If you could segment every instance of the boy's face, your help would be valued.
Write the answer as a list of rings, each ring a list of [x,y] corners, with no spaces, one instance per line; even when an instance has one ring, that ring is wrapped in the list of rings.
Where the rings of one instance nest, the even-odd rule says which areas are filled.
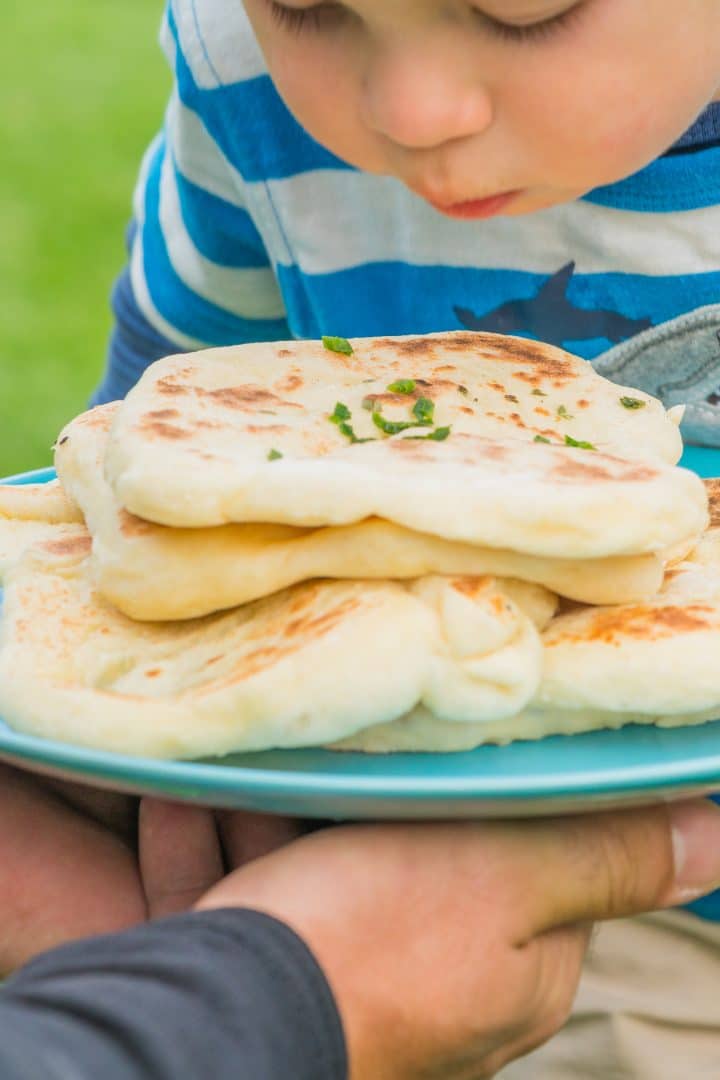
[[[394,176],[445,213],[461,217],[487,217],[494,213],[521,214],[562,202],[633,173],[667,149],[720,91],[720,3],[716,0],[343,0],[337,3],[312,0],[244,0],[279,93],[305,129],[339,157],[367,171]]]

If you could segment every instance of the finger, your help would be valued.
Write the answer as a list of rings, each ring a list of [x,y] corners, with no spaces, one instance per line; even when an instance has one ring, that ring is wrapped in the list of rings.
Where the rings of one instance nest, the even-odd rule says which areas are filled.
[[[117,836],[64,804],[45,787],[43,780],[2,765],[0,769],[0,893],[0,977],[4,977],[35,954],[75,938],[121,930],[145,919],[144,900],[134,855]]]
[[[238,869],[255,859],[271,853],[304,834],[305,826],[301,819],[291,818],[245,811],[219,811],[218,816],[221,838],[229,870]]]
[[[522,835],[525,854],[531,864],[524,867],[528,883],[523,907],[529,933],[536,933],[570,922],[607,919],[631,915],[683,903],[720,885],[720,809],[706,799],[675,805],[524,823]]]
[[[223,877],[222,853],[213,812],[202,807],[144,798],[140,802],[139,821],[139,856],[140,870],[150,918],[169,915],[189,909],[199,897]]]
[[[62,780],[48,776],[41,780],[42,785],[53,791],[68,805],[80,811],[106,827],[122,839],[130,848],[135,849],[137,842],[137,820],[139,800],[135,797],[74,782]]]

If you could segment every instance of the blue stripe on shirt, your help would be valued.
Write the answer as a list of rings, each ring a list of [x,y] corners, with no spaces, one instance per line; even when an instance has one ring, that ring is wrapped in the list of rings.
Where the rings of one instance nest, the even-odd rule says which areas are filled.
[[[269,266],[269,260],[256,226],[247,212],[194,184],[175,167],[175,176],[183,221],[194,246],[203,256],[222,266],[237,268],[260,268]]]
[[[515,270],[415,266],[405,263],[387,262],[366,264],[324,275],[305,275],[296,267],[277,266],[277,274],[294,336],[308,339],[329,332],[348,337],[432,332],[463,327],[537,337],[558,344],[591,360],[619,339],[605,336],[622,318],[639,321],[650,317],[654,326],[702,305],[716,303],[720,295],[720,272],[674,277],[652,277],[617,273],[573,275],[565,295],[579,313],[567,307],[553,308],[547,300],[535,301],[548,276]],[[526,325],[534,330],[524,331],[521,326],[496,324],[475,326],[461,320],[455,309],[463,309],[483,320],[503,317],[498,310],[512,296],[514,305],[526,305]],[[596,320],[599,333],[589,337],[588,320]],[[523,316],[519,306],[515,315]]]
[[[268,76],[264,75],[211,89],[198,88],[183,54],[175,21],[169,10],[168,24],[177,46],[176,77],[180,98],[185,105],[198,113],[210,134],[229,161],[246,181],[260,181],[291,176],[298,172],[322,168],[347,169],[351,167],[329,152],[304,131],[288,110]],[[269,128],[283,133],[282,139],[267,140],[263,137]]]
[[[277,340],[291,336],[285,319],[244,319],[225,310],[205,299],[188,287],[177,274],[170,259],[158,217],[161,172],[165,148],[162,141],[156,150],[148,172],[144,199],[145,220],[142,230],[142,236],[145,278],[151,299],[159,314],[184,335],[214,345],[234,344],[240,341]]]

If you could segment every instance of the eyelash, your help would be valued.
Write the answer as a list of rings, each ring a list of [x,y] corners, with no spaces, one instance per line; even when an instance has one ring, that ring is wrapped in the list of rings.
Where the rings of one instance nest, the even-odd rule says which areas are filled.
[[[288,7],[273,0],[268,0],[269,8],[272,16],[278,25],[292,33],[298,34],[306,30],[316,31],[326,28],[329,22],[341,18],[344,13],[339,4],[329,3],[322,3],[306,9],[299,9]]]
[[[523,26],[504,23],[480,11],[475,11],[478,17],[489,32],[501,40],[519,43],[543,40],[568,27],[580,13],[581,9],[584,5],[580,3],[553,17],[540,22]],[[339,3],[325,2],[303,9],[286,6],[274,0],[267,0],[269,10],[276,23],[284,29],[296,35],[306,31],[317,31],[328,28],[329,23],[342,19],[347,13]]]
[[[493,35],[502,40],[519,43],[544,40],[569,27],[580,14],[584,5],[580,3],[550,18],[536,23],[523,26],[504,23],[478,11],[477,13],[482,22]]]

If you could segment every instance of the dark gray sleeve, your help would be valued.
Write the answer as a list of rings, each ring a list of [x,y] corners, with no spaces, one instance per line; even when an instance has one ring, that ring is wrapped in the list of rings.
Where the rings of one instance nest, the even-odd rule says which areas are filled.
[[[115,935],[91,938],[43,954],[9,980],[0,992],[0,1078],[9,1080],[222,1080],[346,1080],[346,1050],[340,1018],[329,985],[309,949],[287,925],[258,912],[236,908],[174,916]]]

